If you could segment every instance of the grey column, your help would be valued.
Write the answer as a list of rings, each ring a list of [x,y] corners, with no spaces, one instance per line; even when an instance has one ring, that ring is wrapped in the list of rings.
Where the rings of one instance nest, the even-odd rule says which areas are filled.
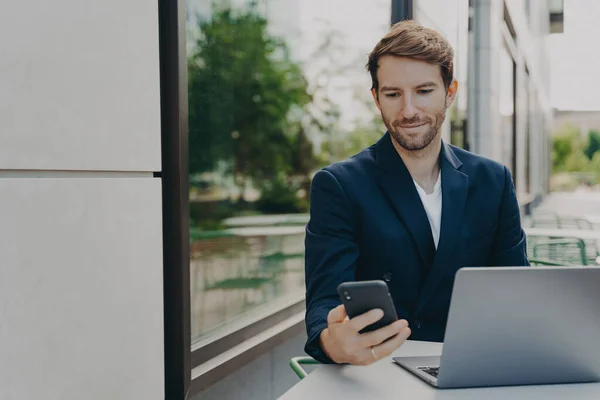
[[[473,0],[472,5],[473,9],[472,24],[473,30],[471,47],[472,61],[469,73],[469,111],[468,126],[470,146],[471,151],[489,158],[499,160],[501,152],[500,139],[499,91],[498,86],[499,75],[498,60],[499,49],[502,44],[501,27],[503,16],[503,5],[502,0]]]

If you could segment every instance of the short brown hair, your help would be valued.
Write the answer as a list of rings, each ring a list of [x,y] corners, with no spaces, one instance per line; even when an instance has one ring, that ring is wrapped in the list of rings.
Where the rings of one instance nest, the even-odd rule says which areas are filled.
[[[391,29],[379,42],[370,54],[368,60],[367,67],[372,79],[372,89],[379,90],[379,82],[377,77],[377,73],[379,65],[379,59],[383,56],[387,55],[408,57],[434,64],[440,65],[442,78],[445,87],[447,90],[453,79],[453,62],[454,52],[448,41],[438,32],[432,29],[424,27],[413,20],[406,20],[394,24]]]

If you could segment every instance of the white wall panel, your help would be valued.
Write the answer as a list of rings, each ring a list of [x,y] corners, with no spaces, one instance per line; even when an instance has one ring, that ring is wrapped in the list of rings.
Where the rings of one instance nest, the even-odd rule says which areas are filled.
[[[129,171],[160,171],[160,124],[157,2],[144,0],[114,0],[92,1],[70,0],[29,0],[4,2],[0,6],[0,125],[0,169],[100,170]]]
[[[149,178],[0,178],[0,303],[0,400],[34,399],[55,400],[99,400],[164,399],[163,359],[163,334],[161,192],[160,180]]]

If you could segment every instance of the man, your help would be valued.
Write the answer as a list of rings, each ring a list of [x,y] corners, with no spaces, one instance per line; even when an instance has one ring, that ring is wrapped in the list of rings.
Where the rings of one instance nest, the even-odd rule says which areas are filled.
[[[367,66],[372,78],[372,94],[388,131],[377,143],[349,159],[326,167],[314,176],[311,189],[310,219],[306,231],[306,322],[308,337],[305,352],[322,362],[367,365],[389,355],[408,339],[443,342],[455,272],[465,266],[528,266],[524,233],[521,227],[519,210],[511,175],[506,167],[445,143],[441,140],[441,126],[458,90],[458,83],[453,77],[453,49],[441,35],[412,21],[405,21],[395,25],[370,54]],[[340,282],[384,279],[387,283],[401,320],[374,332],[358,334],[361,329],[382,317],[382,310],[372,310],[349,321],[336,291]]]

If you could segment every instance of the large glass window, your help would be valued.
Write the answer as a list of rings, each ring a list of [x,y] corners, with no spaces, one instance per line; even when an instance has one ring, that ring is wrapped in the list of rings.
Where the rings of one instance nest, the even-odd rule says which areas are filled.
[[[275,312],[285,306],[304,301],[304,232],[308,214],[310,181],[316,170],[331,162],[345,158],[376,141],[385,130],[370,96],[370,77],[365,68],[368,53],[389,28],[391,7],[390,0],[291,0],[235,1],[187,0],[189,130],[191,318],[192,345],[208,345],[216,338]]]

